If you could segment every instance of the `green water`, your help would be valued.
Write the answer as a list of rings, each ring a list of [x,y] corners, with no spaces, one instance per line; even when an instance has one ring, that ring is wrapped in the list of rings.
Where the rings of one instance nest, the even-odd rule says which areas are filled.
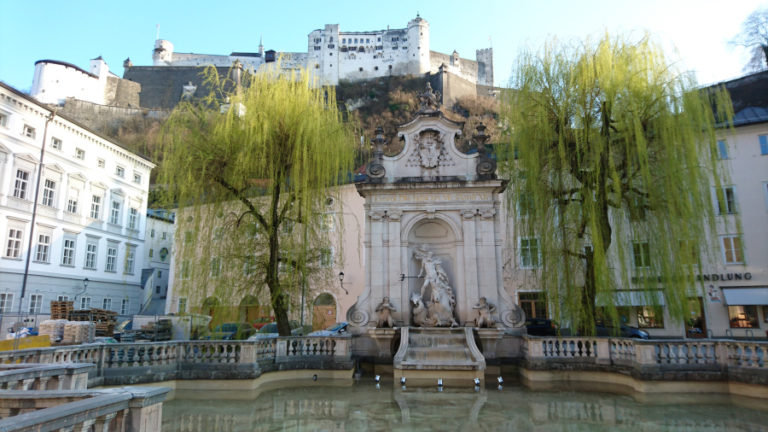
[[[163,432],[221,431],[526,431],[536,432],[553,431],[768,431],[768,402],[762,400],[702,395],[633,396],[579,392],[534,392],[517,385],[506,385],[501,391],[492,386],[476,391],[472,389],[402,388],[383,381],[378,390],[370,378],[358,382],[343,384],[307,381],[269,390],[247,393],[179,392],[174,400],[165,403],[163,409]]]

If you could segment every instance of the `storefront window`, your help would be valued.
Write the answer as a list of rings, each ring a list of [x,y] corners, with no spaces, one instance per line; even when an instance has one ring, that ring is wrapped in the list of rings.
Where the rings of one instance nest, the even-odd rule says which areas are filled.
[[[643,306],[637,308],[637,319],[639,328],[664,328],[663,314],[660,310],[656,310],[652,307],[647,307]]]
[[[758,327],[757,307],[753,305],[747,306],[728,306],[729,318],[731,328],[754,328]]]

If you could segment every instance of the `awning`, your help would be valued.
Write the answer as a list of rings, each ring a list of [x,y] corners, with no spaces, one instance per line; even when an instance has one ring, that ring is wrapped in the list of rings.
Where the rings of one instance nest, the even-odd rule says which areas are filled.
[[[761,286],[759,287],[743,287],[737,288],[721,287],[725,297],[726,304],[731,305],[768,305],[768,287]]]

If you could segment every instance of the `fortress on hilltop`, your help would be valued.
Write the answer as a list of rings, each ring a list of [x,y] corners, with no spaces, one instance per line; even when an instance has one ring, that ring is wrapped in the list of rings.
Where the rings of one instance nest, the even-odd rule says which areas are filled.
[[[280,67],[285,70],[305,68],[315,75],[321,84],[336,85],[341,80],[353,81],[395,75],[435,74],[441,71],[449,72],[474,84],[493,86],[493,59],[492,48],[476,50],[476,60],[462,59],[455,50],[451,55],[430,51],[429,22],[418,16],[409,21],[406,28],[369,31],[341,31],[339,24],[328,24],[322,29],[309,32],[307,52],[279,52],[272,50],[265,51],[261,41],[257,52],[234,52],[228,55],[214,55],[175,52],[171,41],[156,39],[153,55],[153,66],[205,66],[211,64],[218,67],[229,67],[238,60],[247,69],[257,70],[280,59]]]
[[[429,23],[417,15],[405,28],[368,31],[341,31],[339,24],[329,24],[308,34],[307,52],[283,52],[265,48],[260,40],[257,52],[233,52],[228,55],[185,53],[176,52],[171,41],[160,39],[155,41],[151,65],[136,65],[128,58],[123,62],[124,72],[122,78],[110,72],[107,64],[100,56],[92,60],[88,71],[58,60],[39,60],[35,65],[31,96],[44,103],[65,106],[74,116],[85,111],[99,113],[110,107],[110,116],[116,107],[122,110],[170,110],[182,100],[199,97],[208,91],[200,74],[202,68],[211,65],[216,67],[220,75],[226,75],[236,62],[244,71],[257,71],[263,68],[277,67],[286,72],[306,70],[314,77],[319,85],[337,85],[341,82],[353,82],[395,76],[419,76],[428,78],[439,93],[444,104],[449,104],[461,97],[493,94],[493,48],[478,49],[475,60],[464,59],[455,51],[445,54],[430,50]]]

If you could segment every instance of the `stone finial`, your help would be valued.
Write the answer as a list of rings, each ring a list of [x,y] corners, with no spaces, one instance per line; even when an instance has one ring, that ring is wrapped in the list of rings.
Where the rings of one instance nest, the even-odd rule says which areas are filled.
[[[490,137],[485,132],[487,128],[481,121],[476,127],[477,132],[473,135],[473,139],[476,145],[478,153],[476,171],[480,179],[486,179],[495,178],[496,165],[496,161],[489,157],[486,144]]]
[[[418,113],[425,114],[431,114],[439,112],[439,92],[434,92],[429,82],[427,82],[425,92],[418,95],[419,102],[420,108]]]
[[[387,141],[384,137],[384,132],[382,127],[378,126],[375,132],[376,134],[374,139],[372,140],[374,148],[373,160],[369,164],[367,170],[368,176],[374,178],[380,178],[384,176],[386,171],[383,165],[383,159],[384,147]]]

